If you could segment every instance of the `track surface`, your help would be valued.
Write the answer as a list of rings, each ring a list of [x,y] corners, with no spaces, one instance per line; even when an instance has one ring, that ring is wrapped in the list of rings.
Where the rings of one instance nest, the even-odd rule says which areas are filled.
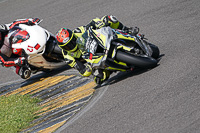
[[[121,73],[113,77],[110,85],[102,97],[96,102],[94,106],[66,128],[62,128],[61,132],[76,133],[82,132],[87,133],[148,133],[200,133],[200,92],[199,88],[200,74],[199,68],[200,60],[200,43],[199,39],[200,31],[200,0],[153,0],[149,1],[143,0],[115,0],[111,1],[101,0],[96,1],[92,0],[73,1],[67,0],[33,0],[29,1],[25,0],[9,0],[0,3],[0,13],[1,19],[0,23],[8,23],[18,18],[38,17],[43,19],[41,25],[50,31],[55,34],[58,29],[62,27],[74,28],[88,23],[93,18],[109,14],[113,14],[127,26],[136,26],[140,27],[142,33],[146,34],[149,41],[159,46],[160,50],[163,55],[159,66],[149,71],[143,72]],[[0,84],[10,81],[19,79],[19,77],[12,72],[12,70],[0,67]]]

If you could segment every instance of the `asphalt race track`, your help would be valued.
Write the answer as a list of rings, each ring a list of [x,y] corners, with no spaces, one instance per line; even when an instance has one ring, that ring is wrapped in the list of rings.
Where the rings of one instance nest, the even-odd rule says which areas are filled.
[[[8,0],[0,3],[0,23],[8,23],[20,18],[37,17],[44,20],[40,25],[55,34],[57,30],[62,27],[67,27],[72,29],[79,26],[87,24],[92,18],[113,14],[124,24],[128,26],[136,26],[140,28],[141,33],[144,33],[150,42],[157,45],[160,49],[162,56],[158,66],[150,71],[143,71],[128,73],[119,73],[114,75],[110,80],[110,85],[106,87],[106,92],[86,111],[78,118],[65,127],[61,127],[57,132],[68,133],[158,133],[199,133],[200,131],[200,78],[200,42],[199,38],[200,32],[200,0],[153,0],[149,1],[143,0],[100,0],[96,1],[92,0],[83,0],[81,1],[73,0]],[[0,84],[5,84],[14,80],[21,80],[11,69],[0,67]]]

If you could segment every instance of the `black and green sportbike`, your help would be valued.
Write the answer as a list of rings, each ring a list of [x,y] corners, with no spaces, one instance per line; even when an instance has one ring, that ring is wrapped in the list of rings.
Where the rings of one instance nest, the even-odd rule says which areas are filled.
[[[103,28],[96,30],[91,29],[93,28],[89,28],[82,36],[77,39],[78,46],[80,50],[81,50],[83,55],[82,57],[90,64],[93,71],[97,70],[98,69],[105,69],[111,71],[125,71],[129,70],[133,68],[143,68],[148,69],[157,66],[160,52],[158,47],[152,44],[147,42],[143,35],[138,34],[139,30],[135,33],[131,34],[129,34],[121,30],[115,29],[113,29],[109,27],[103,27]]]

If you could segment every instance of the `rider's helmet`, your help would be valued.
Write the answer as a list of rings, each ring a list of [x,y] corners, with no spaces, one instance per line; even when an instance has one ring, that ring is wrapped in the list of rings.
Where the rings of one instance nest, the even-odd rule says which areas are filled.
[[[19,44],[28,40],[30,37],[29,33],[25,30],[24,30],[17,26],[13,27],[13,28],[9,30],[8,37],[9,35],[9,41],[10,45],[16,44],[20,43]],[[18,48],[16,49],[17,48],[13,49],[13,53],[15,54],[19,54],[19,56],[22,52],[22,48]]]
[[[74,52],[78,49],[78,46],[76,44],[76,38],[73,32],[69,29],[65,28],[62,28],[57,32],[56,37],[58,44],[62,49],[67,51]]]
[[[10,30],[8,34],[10,35],[10,38],[9,39],[11,44],[14,44],[23,42],[29,39],[30,37],[29,33],[25,30],[23,30],[19,27],[14,27],[14,28]]]

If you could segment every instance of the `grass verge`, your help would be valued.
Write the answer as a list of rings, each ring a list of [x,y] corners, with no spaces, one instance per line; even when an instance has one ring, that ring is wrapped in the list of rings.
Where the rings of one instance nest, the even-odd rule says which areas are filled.
[[[36,104],[40,101],[40,100],[36,98],[32,98],[28,95],[11,95],[7,97],[5,96],[1,96],[0,99],[0,133],[15,133],[19,132],[23,129],[29,126],[30,126],[30,122],[37,118],[37,117],[38,116],[33,113],[37,111],[42,108]]]

